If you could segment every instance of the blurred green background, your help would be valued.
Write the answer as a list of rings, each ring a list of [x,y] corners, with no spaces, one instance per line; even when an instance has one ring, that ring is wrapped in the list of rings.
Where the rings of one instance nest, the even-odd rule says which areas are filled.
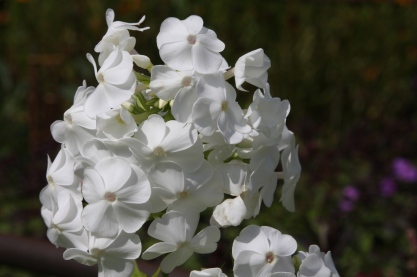
[[[46,240],[46,230],[40,215],[39,193],[45,184],[47,154],[54,158],[59,148],[50,135],[49,125],[62,117],[63,112],[70,107],[76,89],[85,78],[88,85],[96,85],[93,68],[84,56],[94,48],[107,29],[104,15],[107,8],[115,9],[116,21],[137,22],[143,14],[147,16],[144,25],[152,28],[144,32],[130,32],[137,39],[136,51],[150,57],[154,64],[162,64],[155,43],[161,21],[170,16],[184,19],[192,14],[200,15],[208,28],[214,30],[227,47],[222,53],[231,66],[241,55],[261,47],[273,62],[269,74],[269,81],[273,95],[290,101],[292,109],[286,124],[296,135],[303,172],[296,191],[296,213],[287,212],[280,204],[278,190],[275,204],[269,209],[263,207],[258,217],[243,224],[269,225],[295,237],[299,243],[299,250],[305,250],[311,244],[318,244],[324,252],[330,249],[341,276],[417,276],[417,182],[413,179],[402,178],[398,170],[398,161],[405,163],[407,172],[413,176],[417,162],[417,16],[417,3],[411,0],[383,1],[265,1],[117,0],[64,1],[60,0],[2,0],[0,5],[0,124],[2,131],[0,137],[0,234],[11,234]],[[186,264],[185,268],[222,266],[230,271],[230,243],[224,241],[216,253],[203,258],[203,263],[195,257]],[[0,264],[0,276],[38,276],[38,275]],[[223,230],[223,238],[232,240],[244,226]],[[250,93],[241,97],[242,102],[251,97]]]

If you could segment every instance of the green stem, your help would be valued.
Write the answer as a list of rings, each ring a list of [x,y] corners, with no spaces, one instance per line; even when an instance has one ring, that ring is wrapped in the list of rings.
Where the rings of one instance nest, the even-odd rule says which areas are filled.
[[[231,68],[231,69],[225,72],[224,75],[224,79],[227,80],[233,77],[234,77],[234,72],[235,68]]]

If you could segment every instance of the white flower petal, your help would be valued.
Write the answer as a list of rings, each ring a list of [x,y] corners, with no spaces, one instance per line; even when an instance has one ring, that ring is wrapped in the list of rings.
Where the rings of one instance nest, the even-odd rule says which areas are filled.
[[[297,243],[293,237],[289,235],[283,234],[277,230],[273,228],[266,226],[262,226],[261,229],[265,234],[268,239],[269,239],[272,251],[277,255],[282,257],[287,256],[291,256],[296,251],[297,247]]]
[[[84,197],[84,198],[88,203],[92,203],[103,200],[104,196],[106,192],[106,188],[104,184],[104,182],[100,174],[95,169],[91,168],[87,168],[84,172],[84,178],[82,188],[82,193]]]
[[[117,218],[120,228],[129,233],[133,233],[140,229],[147,219],[149,215],[149,211],[145,210],[140,205],[130,204],[126,204],[120,201],[115,201],[113,204],[113,208]]]
[[[191,50],[192,45],[185,39],[177,42],[173,42],[168,44],[163,44],[160,48],[160,55],[162,60],[169,66],[174,69],[179,70],[192,70],[194,69],[192,61],[192,57]]]
[[[233,271],[234,271],[234,276],[237,277],[258,276],[258,273],[266,263],[265,256],[260,254],[259,253],[248,250],[239,253],[239,254],[235,259]]]
[[[260,226],[251,225],[244,228],[240,233],[238,237],[234,240],[232,248],[232,255],[236,261],[238,255],[243,251],[249,250],[253,252],[259,253],[261,255],[265,255],[269,250],[269,245],[268,240],[264,233],[262,232]]]
[[[149,235],[159,240],[170,243],[176,245],[183,243],[186,239],[186,219],[178,213],[174,212],[165,213],[164,216],[153,221],[149,227],[148,232]]]
[[[164,242],[160,242],[155,244],[150,247],[142,254],[141,258],[145,260],[150,260],[160,256],[160,255],[164,255],[162,254],[173,252],[177,250],[177,246],[169,243]]]
[[[217,37],[214,31],[207,29],[203,30],[205,31],[202,30],[198,36],[197,34],[198,42],[201,43],[205,48],[209,49],[214,52],[221,52],[225,49],[225,44],[217,38]]]
[[[217,129],[217,121],[216,121],[219,116],[221,112],[221,104],[217,102],[212,99],[206,98],[199,98],[195,103],[192,110],[192,120],[196,129],[205,136],[209,136],[213,134]]]
[[[87,205],[84,209],[82,214],[82,218],[84,226],[95,236],[104,237],[112,237],[116,235],[119,229],[119,225],[113,209],[111,205],[107,200],[102,200],[102,201]]]
[[[99,84],[96,88],[94,92],[87,98],[84,104],[84,109],[87,115],[91,118],[95,118],[97,114],[110,110],[110,105],[107,99],[107,97],[105,97],[106,89],[104,85],[105,84]]]
[[[233,199],[227,199],[217,206],[213,212],[212,219],[216,222],[211,221],[212,226],[214,223],[225,227],[228,226],[238,226],[246,216],[247,211],[246,207],[244,203],[240,197],[237,197]]]
[[[140,239],[138,235],[134,234],[129,234],[121,231],[118,235],[106,248],[106,255],[119,258],[120,259],[137,259],[140,255],[142,247]]]
[[[195,236],[191,239],[190,243],[194,251],[201,254],[211,253],[215,251],[217,247],[217,243],[219,240],[221,235],[220,231],[217,227],[211,226],[205,228],[201,231]]]
[[[174,117],[177,121],[185,123],[189,123],[192,122],[192,111],[194,104],[197,100],[198,98],[196,93],[194,89],[188,89],[184,88],[179,91],[175,96],[173,104],[171,108],[171,111]]]
[[[189,33],[194,35],[199,33],[203,26],[203,21],[201,17],[194,15],[189,16],[189,17],[182,21],[183,24],[187,29]]]
[[[104,257],[100,259],[99,268],[99,272],[98,276],[101,277],[101,276],[106,277],[118,277],[122,276],[129,277],[131,276],[135,268],[135,261],[116,258],[108,256],[104,256]]]
[[[299,269],[299,274],[301,277],[314,276],[320,277],[321,276],[331,276],[331,271],[327,268],[324,266],[323,262],[317,254],[311,254],[305,258],[302,262]]]
[[[207,48],[202,44],[198,43],[192,47],[191,56],[194,66],[194,70],[200,73],[205,74],[212,73],[219,70],[223,60],[222,56],[218,52],[214,52]]]
[[[123,159],[114,157],[115,158],[109,158],[102,160],[96,164],[95,168],[102,178],[105,184],[106,192],[112,192],[114,193],[122,187],[130,177],[132,173],[133,173],[129,163]]]
[[[165,137],[167,132],[169,131],[166,126],[165,122],[161,116],[157,115],[150,115],[147,120],[144,121],[139,127],[139,129],[135,136],[139,141],[148,146],[152,150],[161,144],[162,141]]]
[[[169,273],[176,267],[182,264],[187,261],[192,254],[193,252],[190,248],[186,247],[183,247],[178,250],[167,255],[162,261],[160,265],[161,269],[164,273]]]
[[[160,29],[160,32],[157,37],[157,46],[159,50],[163,44],[175,42],[184,41],[186,40],[189,33],[185,26],[184,25],[180,20],[176,18],[171,17],[166,19],[162,22]]]
[[[64,121],[58,120],[51,124],[50,129],[52,135],[55,141],[60,142],[58,143],[63,143],[65,142],[65,138],[66,124]]]
[[[66,260],[68,260],[73,259],[82,264],[90,266],[97,264],[97,258],[94,257],[90,254],[78,249],[72,248],[71,249],[67,249],[63,254],[63,258]]]

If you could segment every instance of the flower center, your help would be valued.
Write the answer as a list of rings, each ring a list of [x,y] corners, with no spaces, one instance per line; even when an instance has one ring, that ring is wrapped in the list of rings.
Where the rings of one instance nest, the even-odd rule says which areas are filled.
[[[182,81],[182,85],[185,87],[187,87],[191,86],[191,81],[192,81],[191,77],[187,76],[188,77],[184,77]]]
[[[189,35],[187,39],[190,44],[193,45],[196,43],[196,36],[194,35]]]
[[[105,199],[110,202],[114,202],[116,200],[116,196],[115,194],[110,192],[106,192],[104,196]]]
[[[188,241],[184,241],[184,242],[178,244],[177,246],[178,250],[179,248],[188,247],[189,243]]]
[[[221,105],[221,107],[222,111],[226,111],[228,108],[228,102],[227,101],[223,101]]]
[[[67,124],[72,126],[73,125],[73,121],[72,118],[70,114],[66,114],[68,115],[64,115],[64,120]]]
[[[49,175],[48,174],[47,179],[48,184],[52,186],[53,188],[55,185],[53,178]]]
[[[98,73],[97,78],[97,79],[99,83],[103,83],[104,81],[104,77],[102,73]]]
[[[122,118],[121,118],[120,114],[117,114],[115,118],[118,123],[122,125],[126,125],[126,124]]]
[[[274,253],[270,252],[268,252],[265,257],[266,258],[266,262],[268,263],[272,263],[275,259],[275,257]]]
[[[181,191],[183,192],[178,193],[178,197],[181,198],[185,198],[190,194],[186,191]]]
[[[59,227],[58,225],[54,224],[52,224],[52,227],[58,231],[60,234],[62,231]]]
[[[155,148],[153,152],[154,154],[155,155],[159,157],[165,157],[166,155],[166,154],[163,148],[159,146]]]
[[[91,255],[92,255],[96,257],[97,257],[103,254],[104,252],[105,251],[97,248],[94,248],[90,250]]]

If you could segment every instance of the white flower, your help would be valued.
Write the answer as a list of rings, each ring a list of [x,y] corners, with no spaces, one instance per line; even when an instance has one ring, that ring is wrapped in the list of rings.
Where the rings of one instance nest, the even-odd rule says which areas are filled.
[[[294,198],[294,192],[298,181],[300,177],[301,167],[298,156],[298,146],[294,148],[294,143],[284,149],[281,156],[282,168],[283,168],[284,184],[282,188],[282,193],[281,200],[283,205],[287,210],[292,212],[295,211]]]
[[[291,261],[291,255],[297,250],[297,244],[293,237],[283,234],[279,231],[273,228],[266,226],[258,227],[260,226],[250,225],[242,230],[239,236],[234,240],[232,248],[232,254],[235,261],[234,266],[234,273],[236,277],[266,276],[271,273],[280,272],[287,272],[294,273],[295,271],[294,267]]]
[[[204,269],[200,271],[194,270],[190,272],[190,276],[188,277],[227,277],[227,275],[223,273],[221,269],[219,268],[211,268],[207,269]]]
[[[184,263],[194,252],[202,254],[210,253],[215,251],[217,247],[217,242],[220,238],[220,232],[218,228],[211,226],[206,227],[196,235],[194,236],[199,220],[199,216],[190,216],[186,217],[181,213],[173,211],[163,214],[163,217],[157,219],[152,222],[148,230],[148,234],[153,237],[164,242],[154,244],[143,253],[142,258],[146,260],[153,259],[165,253],[170,253],[162,261],[160,265],[161,269],[164,273],[170,273],[175,267]]]
[[[129,112],[123,108],[117,108],[109,111],[100,116],[97,116],[97,137],[103,139],[116,140],[120,139],[124,137],[131,137],[137,130],[137,126],[135,121]]]
[[[75,162],[73,157],[69,151],[62,146],[60,151],[52,163],[48,155],[48,162],[46,175],[46,179],[48,183],[46,187],[43,188],[40,194],[40,200],[43,206],[45,206],[48,210],[53,211],[53,201],[57,201],[58,194],[62,191],[67,191],[71,193],[75,198],[80,200],[82,199],[80,191],[80,182],[74,173],[74,166]]]
[[[88,204],[84,209],[82,216],[84,226],[95,236],[106,237],[111,237],[116,235],[120,228],[129,233],[136,232],[143,224],[149,216],[149,207],[143,204],[149,200],[151,192],[149,181],[141,169],[129,163],[123,159],[114,157],[104,159],[97,163],[94,168],[87,168],[84,172],[84,179],[82,191],[84,198]]]
[[[125,138],[120,141],[129,146],[143,168],[149,169],[163,162],[173,162],[180,166],[184,171],[191,172],[195,171],[201,166],[203,159],[202,143],[198,138],[197,132],[191,124],[185,124],[173,120],[166,122],[160,115],[152,115],[140,125],[138,130],[135,134],[134,138]]]
[[[129,147],[116,141],[100,139],[95,138],[87,142],[81,150],[81,154],[83,158],[82,162],[86,162],[89,166],[93,166],[101,160],[105,158],[114,157],[119,157],[124,159],[131,164],[135,164],[139,166],[137,160],[133,155]]]
[[[235,77],[236,86],[239,90],[246,91],[241,86],[245,81],[260,88],[264,88],[267,82],[268,76],[267,70],[270,68],[271,64],[270,60],[264,53],[263,49],[258,49],[244,55],[237,60],[234,71]]]
[[[101,53],[98,59],[100,66],[105,61],[112,51],[113,51],[117,48],[121,51],[125,51],[129,52],[134,51],[136,40],[135,38],[130,36],[128,30],[143,31],[149,29],[149,27],[140,28],[135,26],[141,24],[145,19],[145,15],[136,23],[127,23],[119,21],[114,21],[114,12],[111,8],[106,11],[106,20],[108,28],[106,33],[101,40],[94,49],[97,53]]]
[[[233,161],[227,164],[220,165],[217,167],[223,177],[224,187],[224,192],[236,197],[232,199],[227,199],[215,208],[212,217],[210,221],[211,225],[224,227],[229,226],[237,226],[241,223],[243,219],[248,219],[258,214],[260,207],[260,197],[258,191],[260,187],[260,184],[254,184],[251,179],[251,172],[248,165],[240,161]]]
[[[97,52],[101,52],[102,44],[104,42],[112,41],[115,35],[116,34],[122,31],[126,30],[130,30],[143,31],[149,29],[149,27],[146,27],[142,28],[136,27],[136,25],[140,25],[145,20],[145,16],[144,16],[136,23],[127,23],[119,21],[114,21],[115,15],[114,11],[112,9],[108,9],[106,12],[106,22],[108,26],[108,29],[106,33],[103,37],[101,41],[96,45],[95,50]]]
[[[259,89],[255,92],[253,97],[253,101],[250,105],[245,116],[248,120],[250,125],[259,132],[261,132],[271,141],[275,144],[277,144],[284,127],[286,118],[288,116],[290,109],[290,103],[286,100],[281,101],[280,98],[275,97],[271,97],[269,89],[269,84],[266,84],[263,94]]]
[[[53,138],[58,142],[64,144],[74,156],[78,155],[83,145],[92,138],[94,138],[96,125],[96,121],[88,117],[84,110],[83,106],[87,97],[94,91],[94,87],[87,87],[85,81],[84,81],[82,86],[78,88],[74,97],[74,105],[64,113],[64,120],[58,120],[52,123],[50,128]]]
[[[130,99],[135,90],[137,80],[133,71],[133,60],[129,53],[125,51],[114,50],[104,62],[99,71],[97,71],[97,67],[91,54],[87,54],[87,58],[93,65],[97,80],[99,83],[95,90],[87,99],[84,105],[84,109],[89,117],[94,118],[99,114],[110,110],[111,109],[117,108],[124,102]]]
[[[166,66],[154,66],[152,69],[151,81],[149,86],[154,93],[160,98],[167,101],[174,99],[171,111],[175,119],[180,122],[191,122],[191,115],[193,106],[197,99],[196,87],[200,77],[193,75],[193,72],[184,72],[178,71]]]
[[[223,42],[219,40],[213,31],[203,27],[203,20],[198,16],[193,15],[184,20],[180,20],[172,17],[165,19],[161,25],[160,32],[157,37],[157,45],[160,52],[161,59],[170,67],[177,70],[193,70],[205,74],[214,72],[220,69],[223,63],[223,59],[219,52],[223,51],[225,46]]]
[[[158,166],[158,169],[152,169],[149,175],[153,185],[151,199],[152,207],[152,212],[158,212],[167,208],[167,211],[178,211],[184,214],[193,213],[199,213],[203,211],[208,207],[214,206],[218,204],[222,201],[223,197],[222,183],[217,178],[213,177],[213,169],[206,160],[199,169],[191,173],[182,171],[180,167],[173,163],[165,163]]]
[[[102,40],[101,47],[101,51],[96,51],[101,53],[100,54],[98,60],[100,66],[102,66],[104,62],[109,56],[112,52],[116,50],[136,53],[134,49],[135,43],[136,43],[136,39],[134,37],[130,37],[129,33],[127,30],[123,30],[113,34],[112,36],[107,38],[106,40]]]
[[[298,255],[301,260],[302,260],[297,277],[340,277],[334,265],[330,251],[326,253],[320,252],[320,248],[316,245],[311,245],[309,248],[309,252],[300,251]]]
[[[204,136],[211,136],[217,129],[221,132],[225,140],[229,144],[236,144],[242,141],[244,137],[248,136],[252,132],[252,128],[248,125],[244,119],[243,112],[236,100],[236,92],[231,85],[224,81],[222,73],[207,75],[200,81],[202,88],[199,92],[199,98],[193,106],[192,115],[192,120],[197,130]]]
[[[53,210],[51,211],[42,206],[41,213],[48,228],[47,235],[48,238],[54,245],[67,248],[76,248],[84,250],[88,250],[88,235],[82,224],[81,218],[82,206],[80,199],[75,199],[68,191],[61,191],[57,197],[57,203],[53,202]]]
[[[115,276],[122,277],[130,277],[134,270],[135,266],[135,261],[140,255],[142,246],[141,245],[140,238],[135,234],[128,234],[122,231],[113,239],[90,236],[89,241],[89,247],[88,252],[84,250],[73,248],[68,249],[64,252],[63,256],[65,260],[73,259],[82,264],[90,266],[98,263],[98,276],[101,277]]]

